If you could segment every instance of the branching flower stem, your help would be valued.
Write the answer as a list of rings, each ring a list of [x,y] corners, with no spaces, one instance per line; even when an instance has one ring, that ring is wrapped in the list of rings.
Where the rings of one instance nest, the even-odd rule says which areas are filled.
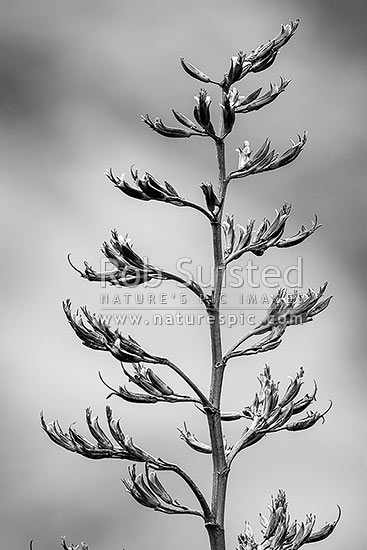
[[[189,386],[199,398],[202,404],[203,404],[204,410],[212,410],[212,405],[211,403],[204,394],[185,372],[184,372],[175,364],[166,358],[159,358],[159,363],[167,366],[182,378]]]
[[[171,471],[177,474],[188,486],[191,490],[195,496],[201,507],[203,514],[203,518],[206,523],[212,522],[212,515],[211,510],[209,506],[205,497],[197,485],[191,477],[179,466],[175,464],[164,461],[162,461],[158,469],[161,471]],[[151,466],[154,468],[154,464]]]
[[[255,329],[246,334],[242,337],[234,344],[232,346],[226,353],[223,359],[225,363],[232,357],[234,353],[237,349],[240,346],[246,341],[251,338],[251,337],[262,333],[263,329],[262,327],[256,327]]]

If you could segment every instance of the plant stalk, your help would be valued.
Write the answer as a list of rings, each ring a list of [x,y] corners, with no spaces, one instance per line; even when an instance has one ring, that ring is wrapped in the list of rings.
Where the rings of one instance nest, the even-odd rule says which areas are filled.
[[[214,286],[212,304],[207,309],[209,320],[211,344],[212,368],[209,400],[213,406],[213,410],[206,410],[207,415],[212,451],[213,476],[212,481],[212,496],[211,507],[214,523],[206,524],[211,550],[225,550],[225,534],[224,525],[226,494],[229,469],[226,460],[220,411],[222,387],[225,367],[222,361],[223,355],[222,349],[220,319],[220,306],[224,271],[223,260],[221,225],[222,217],[222,206],[211,223],[214,261]],[[223,140],[218,139],[216,143],[219,178],[218,193],[223,205],[226,190],[225,157],[225,146]]]

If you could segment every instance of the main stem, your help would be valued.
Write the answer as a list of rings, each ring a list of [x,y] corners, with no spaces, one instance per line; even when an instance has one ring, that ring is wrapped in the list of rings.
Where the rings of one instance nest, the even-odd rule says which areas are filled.
[[[220,317],[220,308],[223,278],[224,273],[221,230],[222,212],[222,206],[211,223],[212,232],[214,263],[214,287],[211,306],[207,308],[209,319],[211,343],[212,366],[210,392],[209,399],[213,407],[207,410],[207,415],[212,451],[213,476],[212,481],[212,497],[211,506],[213,521],[206,524],[209,537],[211,550],[225,550],[225,537],[224,524],[226,493],[228,476],[229,472],[226,461],[220,412],[221,398],[224,370],[221,336]],[[218,193],[223,205],[226,189],[225,156],[225,146],[223,140],[219,139],[216,142],[217,158],[219,174],[219,186]]]

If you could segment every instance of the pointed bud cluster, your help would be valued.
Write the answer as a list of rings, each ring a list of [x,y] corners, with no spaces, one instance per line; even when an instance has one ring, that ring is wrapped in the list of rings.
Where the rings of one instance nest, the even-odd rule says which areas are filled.
[[[84,345],[92,349],[110,352],[117,360],[129,363],[134,363],[144,361],[150,363],[160,363],[159,358],[152,355],[143,350],[139,344],[129,336],[126,338],[117,330],[112,330],[107,323],[107,322],[90,313],[86,307],[80,308],[83,315],[78,310],[73,314],[71,310],[71,302],[68,298],[63,304],[64,311],[69,323],[77,336],[82,341]]]
[[[290,296],[285,289],[280,289],[274,297],[270,306],[267,316],[260,324],[261,329],[270,330],[274,326],[281,324],[288,326],[296,324],[301,324],[312,321],[314,317],[323,311],[330,303],[331,297],[321,300],[327,288],[327,281],[319,288],[319,292],[310,288],[304,296],[300,296],[298,292],[294,292]]]
[[[296,31],[299,25],[299,20],[297,19],[293,22],[291,20],[289,24],[281,26],[281,30],[277,36],[264,45],[261,45],[250,54],[246,56],[245,61],[247,62],[251,62],[251,72],[258,73],[268,68],[273,64],[280,49],[282,47],[289,41]]]
[[[124,178],[124,173],[120,178],[114,175],[111,168],[106,172],[106,176],[113,182],[115,186],[128,196],[145,201],[154,200],[171,203],[176,206],[185,206],[185,201],[179,195],[173,186],[166,181],[162,184],[148,172],[145,172],[142,178],[140,178],[136,169],[132,165],[130,172],[132,178],[134,182],[135,186],[130,185]]]
[[[292,146],[282,154],[277,153],[274,149],[270,149],[271,141],[267,138],[261,147],[253,154],[248,141],[244,141],[244,146],[237,149],[239,154],[238,169],[229,174],[228,179],[236,179],[276,169],[284,166],[295,160],[299,155],[303,149],[307,141],[307,132],[304,132],[303,136],[298,135],[298,142],[291,141]]]
[[[122,479],[127,490],[138,503],[144,506],[166,514],[189,514],[202,516],[201,512],[189,508],[181,504],[177,500],[173,500],[160,481],[155,471],[150,468],[148,463],[145,464],[145,472],[137,474],[135,464],[128,468],[130,480]]]
[[[227,216],[226,220],[223,225],[225,240],[225,249],[224,253],[225,265],[234,260],[239,258],[246,252],[251,252],[257,256],[262,256],[266,250],[272,247],[284,248],[294,246],[299,244],[316,231],[321,225],[317,223],[317,215],[308,230],[303,224],[299,231],[293,236],[286,238],[282,238],[291,210],[291,205],[284,204],[280,210],[276,212],[276,217],[271,223],[266,217],[255,233],[254,230],[254,220],[250,220],[247,226],[235,225],[233,216]]]
[[[238,536],[239,547],[235,550],[297,550],[306,544],[323,540],[331,535],[340,519],[341,515],[341,510],[338,505],[338,517],[334,522],[328,523],[318,531],[314,530],[316,520],[316,516],[312,514],[307,515],[305,521],[301,522],[294,520],[292,523],[288,510],[288,505],[285,492],[280,490],[276,498],[272,497],[270,509],[269,518],[266,518],[260,513],[260,520],[263,538],[261,542],[256,542],[250,525],[245,521],[245,531]]]
[[[200,126],[209,134],[207,135],[215,136],[215,132],[210,118],[210,111],[211,99],[206,90],[205,89],[201,89],[198,96],[195,97],[198,105],[194,107],[194,115],[195,119]]]
[[[241,436],[228,455],[228,460],[230,463],[240,451],[260,441],[265,435],[283,430],[294,431],[299,431],[310,428],[318,421],[324,417],[330,409],[330,407],[323,413],[313,412],[309,412],[307,416],[294,422],[289,422],[293,416],[302,412],[316,399],[317,386],[315,385],[314,393],[311,396],[307,394],[300,399],[298,397],[303,381],[304,370],[301,368],[294,378],[290,378],[290,382],[283,396],[279,397],[279,382],[276,384],[272,378],[269,366],[266,365],[263,372],[259,375],[260,391],[256,393],[252,405],[244,408],[242,412],[243,417],[251,421],[251,426],[244,431]]]
[[[91,459],[113,458],[130,460],[137,462],[146,462],[159,463],[159,461],[149,454],[134,444],[132,438],[124,434],[120,425],[120,419],[113,419],[111,409],[106,406],[106,415],[110,433],[113,440],[119,445],[116,447],[111,439],[101,428],[97,417],[93,417],[91,409],[86,409],[86,422],[91,435],[95,440],[95,442],[91,442],[82,435],[77,432],[73,426],[70,426],[68,431],[64,432],[57,420],[46,423],[42,411],[41,414],[41,423],[42,427],[52,441],[65,449]]]
[[[224,89],[228,90],[234,83],[239,81],[250,72],[257,73],[269,68],[275,60],[280,48],[286,44],[296,31],[299,25],[298,19],[286,25],[282,25],[280,33],[266,44],[260,46],[250,54],[244,54],[241,50],[238,55],[231,58],[231,63],[229,71],[225,76],[221,84]]]
[[[155,131],[160,134],[166,137],[179,138],[190,137],[194,135],[205,137],[209,136],[214,138],[216,137],[214,128],[211,122],[210,115],[211,98],[210,97],[205,89],[201,89],[195,99],[199,105],[194,105],[194,116],[196,123],[178,111],[172,109],[173,114],[177,121],[185,127],[183,128],[175,128],[166,126],[159,117],[152,121],[149,115],[142,116],[142,121]],[[233,111],[232,107],[228,101],[227,109]],[[226,113],[226,124],[229,125],[229,119]],[[234,112],[233,113],[233,123],[234,121]]]
[[[274,297],[268,311],[267,316],[259,324],[256,328],[245,337],[228,352],[225,357],[225,361],[233,357],[252,355],[274,349],[280,345],[282,338],[288,326],[302,324],[312,321],[314,317],[326,309],[331,300],[331,296],[325,299],[320,301],[326,290],[327,286],[327,282],[319,288],[318,292],[310,288],[306,295],[302,296],[295,292],[290,296],[285,289],[280,289]],[[236,349],[251,337],[268,333],[264,338],[245,349]]]
[[[246,61],[246,55],[241,51],[235,56],[231,56],[231,62],[229,72],[225,76],[223,82],[223,87],[228,89],[233,84],[241,80],[251,71],[252,65],[251,61]]]
[[[164,279],[168,277],[158,268],[148,263],[134,251],[129,238],[121,235],[115,229],[111,231],[111,238],[109,242],[104,242],[102,246],[101,250],[109,262],[116,268],[115,271],[99,272],[95,270],[86,262],[84,262],[85,270],[81,271],[72,264],[68,256],[69,264],[84,278],[92,282],[106,282],[114,286],[121,286],[134,287],[154,279]]]
[[[215,131],[210,119],[210,109],[211,99],[206,90],[202,88],[196,98],[198,105],[194,106],[194,116],[196,123],[194,122],[183,114],[173,109],[172,110],[173,114],[178,122],[186,128],[174,128],[164,125],[160,118],[156,118],[154,122],[150,119],[149,114],[142,117],[143,122],[147,124],[152,129],[163,136],[176,138],[190,137],[193,135],[215,137]]]
[[[144,394],[129,391],[125,386],[121,386],[117,389],[113,388],[104,381],[100,373],[99,374],[100,378],[104,385],[113,391],[106,397],[108,398],[113,395],[121,398],[126,401],[134,403],[153,404],[159,402],[167,402],[171,403],[186,402],[200,402],[197,398],[192,397],[175,393],[152,369],[141,364],[137,364],[133,363],[134,374],[131,374],[122,366],[123,371],[131,383],[133,383],[145,392]]]
[[[174,138],[188,138],[194,135],[208,135],[198,128],[197,129],[186,129],[171,127],[168,126],[163,123],[161,118],[155,118],[153,122],[147,113],[146,115],[142,116],[142,121],[149,126],[152,130],[165,137]]]
[[[88,546],[85,542],[81,542],[80,544],[76,545],[72,544],[69,546],[67,545],[65,537],[62,537],[61,542],[61,546],[63,549],[64,550],[88,550],[89,547]],[[32,550],[32,546],[31,549]]]
[[[231,100],[235,113],[246,113],[258,110],[274,101],[286,88],[291,81],[281,77],[279,85],[270,82],[270,87],[269,91],[262,95],[260,95],[262,88],[256,90],[247,96],[239,96],[238,91],[234,88],[231,92]]]
[[[235,122],[235,109],[233,103],[233,92],[231,91],[228,93],[223,94],[223,102],[224,103],[220,104],[222,111],[223,129],[223,133],[222,138],[231,132],[232,129]]]
[[[213,213],[217,207],[218,208],[220,206],[220,202],[217,196],[214,191],[213,186],[211,183],[202,183],[201,186],[200,186],[203,192],[208,210]]]

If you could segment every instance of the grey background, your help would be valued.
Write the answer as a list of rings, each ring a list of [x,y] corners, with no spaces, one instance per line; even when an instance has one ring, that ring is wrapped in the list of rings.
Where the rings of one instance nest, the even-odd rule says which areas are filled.
[[[126,471],[126,463],[88,461],[52,445],[39,428],[38,411],[44,408],[47,419],[59,418],[64,428],[75,420],[83,431],[84,409],[89,405],[102,417],[106,392],[96,376],[99,368],[110,382],[124,382],[111,358],[83,348],[68,328],[59,304],[66,296],[98,312],[99,288],[80,279],[67,265],[65,255],[71,251],[76,262],[85,259],[98,266],[100,245],[113,226],[132,236],[137,250],[159,265],[173,268],[177,257],[191,255],[196,263],[210,263],[209,233],[205,221],[198,214],[158,204],[134,202],[118,193],[102,174],[111,165],[119,175],[133,163],[174,184],[188,197],[201,201],[200,181],[216,181],[213,149],[209,141],[164,140],[138,121],[146,111],[171,123],[170,106],[189,114],[200,84],[186,77],[177,63],[181,54],[207,72],[220,76],[228,67],[228,59],[240,49],[248,51],[277,34],[280,24],[300,16],[301,25],[294,39],[282,51],[272,68],[241,83],[240,89],[247,93],[284,75],[294,80],[274,105],[241,119],[228,144],[228,163],[236,163],[235,149],[247,138],[258,147],[268,134],[279,151],[288,147],[288,139],[307,128],[311,138],[299,161],[278,172],[232,183],[227,208],[243,224],[251,217],[271,216],[286,200],[294,205],[288,231],[308,222],[316,211],[324,225],[315,236],[296,249],[272,252],[258,264],[275,263],[283,268],[303,255],[305,285],[316,287],[328,278],[334,299],[331,307],[312,324],[289,330],[281,347],[269,354],[233,363],[228,370],[224,400],[225,409],[236,409],[250,402],[256,387],[256,377],[266,360],[282,384],[303,364],[306,374],[305,390],[311,391],[313,378],[318,380],[320,411],[333,399],[334,405],[324,424],[301,434],[279,434],[248,450],[234,465],[230,483],[227,519],[229,548],[235,548],[235,537],[248,518],[257,532],[257,519],[280,486],[287,491],[292,515],[302,519],[306,513],[315,512],[320,526],[336,517],[336,502],[343,506],[343,518],[333,537],[319,545],[325,550],[361,550],[366,547],[365,390],[365,290],[363,285],[365,237],[362,227],[365,203],[365,11],[363,2],[309,1],[152,2],[3,0],[0,27],[0,120],[2,259],[2,373],[0,482],[2,503],[0,515],[1,548],[27,549],[30,537],[38,541],[37,550],[58,548],[61,534],[73,541],[87,540],[92,550],[157,548],[161,550],[207,547],[206,535],[198,519],[164,516],[141,508],[125,493],[119,479]],[[123,417],[123,427],[143,448],[186,465],[206,490],[210,479],[208,457],[195,455],[179,440],[175,429],[185,417],[194,433],[206,440],[206,427],[199,413],[184,406],[147,408],[111,401],[115,415]],[[207,387],[209,351],[206,328],[139,327],[129,331],[150,351],[166,355],[185,367],[203,387]],[[164,482],[182,502],[192,502],[184,487],[166,475]],[[239,326],[224,332],[226,346],[242,333]],[[229,439],[234,438],[239,428],[229,428]]]

